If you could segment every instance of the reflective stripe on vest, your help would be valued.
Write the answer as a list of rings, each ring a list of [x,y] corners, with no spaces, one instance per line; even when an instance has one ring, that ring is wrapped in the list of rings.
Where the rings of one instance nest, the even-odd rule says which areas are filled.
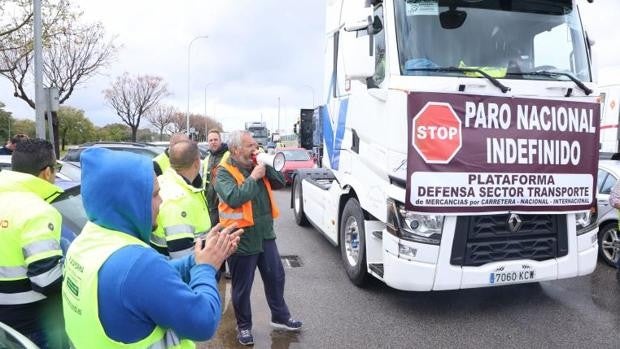
[[[0,279],[14,279],[27,278],[27,268],[23,266],[14,266],[10,267],[4,266],[0,266]]]
[[[53,239],[47,239],[49,240],[37,241],[23,247],[22,250],[24,258],[28,258],[32,256],[37,254],[46,252],[51,251],[61,250],[61,248],[58,241]]]
[[[54,268],[35,276],[30,277],[30,281],[41,287],[45,287],[49,285],[53,282],[59,279],[62,275],[62,264],[57,264]]]
[[[26,304],[35,302],[47,298],[43,294],[36,292],[31,290],[31,291],[15,293],[0,293],[0,305],[11,305]]]
[[[155,326],[152,332],[144,338],[132,343],[122,343],[108,337],[99,318],[98,277],[100,269],[112,254],[125,246],[136,245],[147,247],[143,242],[129,235],[106,229],[89,222],[84,228],[79,236],[74,240],[70,249],[67,254],[65,266],[65,275],[62,288],[63,302],[63,309],[66,331],[71,341],[72,346],[78,349],[101,348],[111,349],[118,348],[195,348],[193,342],[186,340],[180,340],[177,336],[161,327]]]
[[[0,305],[12,305],[32,303],[47,298],[42,294],[32,290],[28,290],[28,291],[12,293],[4,293],[0,292]],[[15,282],[21,283],[21,280],[27,279],[27,269],[23,266],[15,266],[11,267],[0,267],[0,283],[9,285]]]
[[[150,242],[160,247],[164,247],[164,249],[167,245],[167,243],[166,239],[155,234],[151,234],[150,238]]]
[[[219,211],[220,222],[225,226],[228,226],[233,223],[237,223],[237,228],[249,227],[254,225],[252,205],[251,200],[249,200],[237,208],[230,207],[224,200],[220,200],[218,207]],[[238,168],[226,162],[221,162],[220,165],[226,169],[235,179],[238,185],[241,185],[246,179]],[[265,175],[262,179],[267,190],[271,206],[273,220],[279,216],[279,211],[276,204],[270,184]]]
[[[168,252],[171,259],[176,259],[184,257],[193,253],[194,249],[195,248],[191,247],[183,250],[175,251],[169,250],[169,252]]]
[[[194,237],[194,233],[195,229],[192,225],[182,224],[179,225],[164,227],[164,231],[166,236],[178,235],[183,234],[190,234],[192,238]]]

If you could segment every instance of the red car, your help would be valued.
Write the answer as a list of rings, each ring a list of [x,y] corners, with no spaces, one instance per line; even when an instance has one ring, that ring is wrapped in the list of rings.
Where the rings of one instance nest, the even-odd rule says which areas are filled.
[[[297,169],[302,169],[315,168],[316,166],[315,160],[312,158],[307,150],[303,148],[279,148],[275,151],[284,154],[285,158],[285,164],[281,171],[285,178],[287,184],[292,184],[292,173]]]

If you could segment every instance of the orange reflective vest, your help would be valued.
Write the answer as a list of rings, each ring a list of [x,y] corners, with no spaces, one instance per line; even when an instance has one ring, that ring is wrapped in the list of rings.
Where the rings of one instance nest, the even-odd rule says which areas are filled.
[[[228,205],[224,200],[220,200],[218,205],[220,221],[224,226],[228,226],[231,224],[236,222],[238,228],[250,227],[254,225],[252,205],[251,199],[249,200],[239,207],[235,208]],[[239,169],[233,166],[226,161],[224,161],[219,164],[226,169],[235,179],[238,185],[241,185],[245,179],[243,175]],[[275,219],[279,216],[279,210],[276,204],[270,184],[267,178],[263,177],[262,179],[268,193],[271,205],[272,218]]]

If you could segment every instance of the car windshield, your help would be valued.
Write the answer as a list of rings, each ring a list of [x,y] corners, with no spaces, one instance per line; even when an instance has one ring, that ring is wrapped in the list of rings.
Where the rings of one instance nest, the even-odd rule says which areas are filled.
[[[310,160],[309,154],[308,154],[306,150],[282,150],[278,152],[282,152],[284,154],[286,162],[287,161],[305,161]]]
[[[497,78],[524,79],[570,79],[566,75],[554,74],[530,74],[534,72],[553,72],[569,74],[583,81],[591,81],[585,38],[577,9],[570,0],[490,0],[480,1],[458,0],[395,0],[395,16],[400,66],[402,75],[440,75],[445,76],[464,75],[458,71],[436,70],[440,67],[480,68]],[[476,73],[464,73],[476,77]]]
[[[56,198],[52,204],[61,214],[63,218],[63,225],[67,227],[77,235],[88,221],[82,202],[80,190],[80,185],[64,191],[58,198]]]

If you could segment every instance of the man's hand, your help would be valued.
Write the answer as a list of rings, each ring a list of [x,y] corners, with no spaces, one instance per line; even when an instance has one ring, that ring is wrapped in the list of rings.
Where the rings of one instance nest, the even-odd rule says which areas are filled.
[[[222,230],[223,225],[219,224],[213,228],[212,228],[205,238],[198,239],[195,244],[195,258],[196,264],[211,264],[215,269],[219,269],[224,260],[234,253],[236,251],[243,229],[236,229],[236,224],[233,224]]]
[[[260,163],[259,164],[255,166],[250,175],[251,177],[257,181],[264,177],[266,173],[266,168],[264,164]]]

